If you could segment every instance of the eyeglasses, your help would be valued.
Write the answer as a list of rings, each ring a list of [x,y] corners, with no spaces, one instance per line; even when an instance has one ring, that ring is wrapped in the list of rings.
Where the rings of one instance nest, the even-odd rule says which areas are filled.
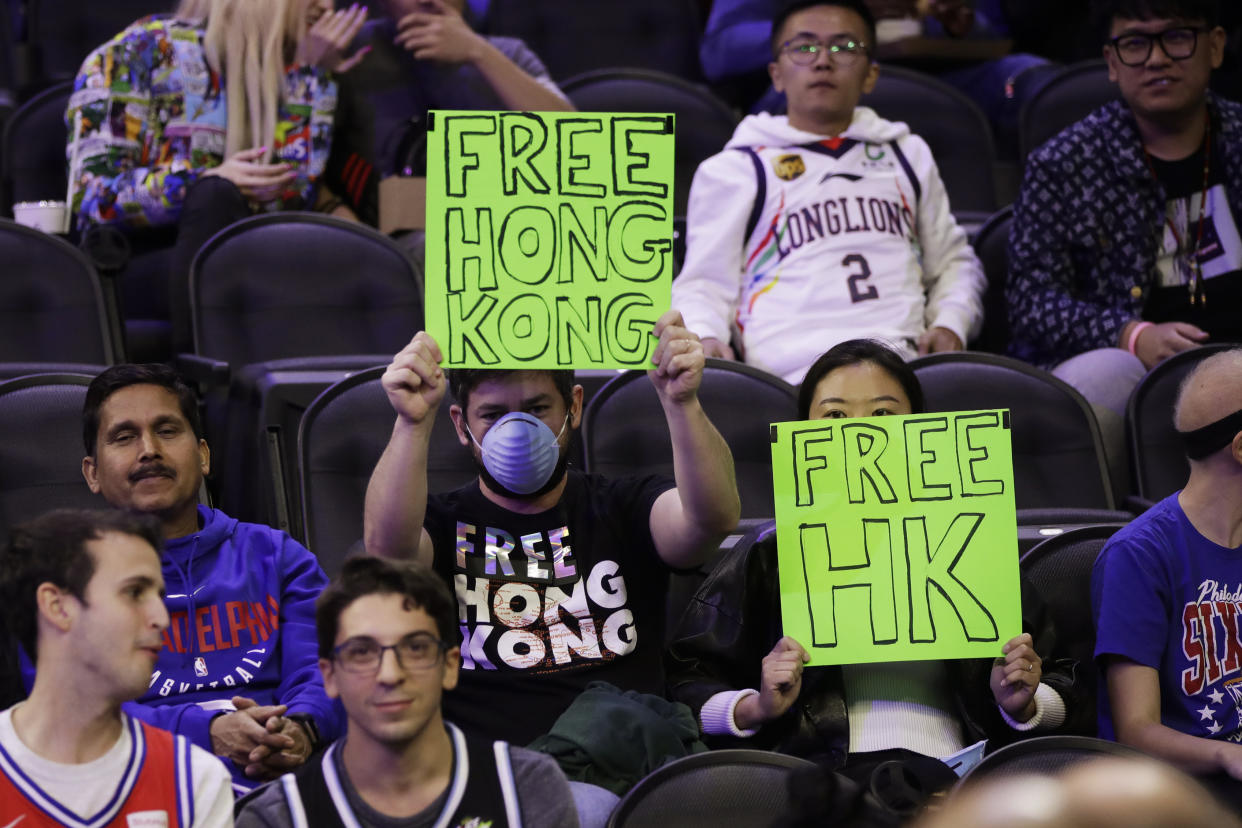
[[[813,38],[801,37],[792,39],[779,46],[779,52],[788,56],[795,64],[807,66],[815,63],[821,51],[827,53],[829,57],[842,66],[854,65],[869,52],[865,43],[855,40],[848,36],[839,36],[826,43]]]
[[[1170,60],[1184,60],[1193,56],[1197,47],[1197,35],[1204,27],[1183,27],[1169,28],[1156,34],[1138,33],[1124,34],[1109,41],[1122,64],[1129,66],[1141,66],[1150,59],[1155,42],[1159,41],[1162,50]]]
[[[356,673],[376,673],[380,669],[385,651],[392,650],[402,670],[419,670],[432,668],[438,664],[442,655],[449,647],[446,643],[428,633],[419,632],[408,635],[394,645],[381,645],[373,638],[362,636],[349,639],[333,649],[333,656],[345,671]]]

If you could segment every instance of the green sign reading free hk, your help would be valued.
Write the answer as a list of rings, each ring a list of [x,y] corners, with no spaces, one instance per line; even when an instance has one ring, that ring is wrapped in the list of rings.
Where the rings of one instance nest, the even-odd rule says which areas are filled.
[[[1021,609],[1009,412],[997,410],[781,423],[773,426],[772,456],[783,629],[810,652],[812,665],[999,656],[1004,643],[1021,632]]]
[[[648,368],[655,341],[649,334],[658,317],[669,307],[672,275],[673,115],[630,114],[435,111],[428,120],[425,326],[440,345],[446,368]]]

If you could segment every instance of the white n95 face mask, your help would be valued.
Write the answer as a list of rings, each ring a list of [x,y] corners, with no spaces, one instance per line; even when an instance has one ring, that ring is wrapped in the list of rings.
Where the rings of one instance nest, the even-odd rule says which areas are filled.
[[[519,495],[529,495],[542,489],[551,479],[559,464],[561,456],[560,438],[569,422],[568,414],[559,434],[554,432],[538,418],[524,412],[510,412],[499,419],[487,430],[480,444],[467,427],[467,433],[480,449],[484,468],[501,487]]]

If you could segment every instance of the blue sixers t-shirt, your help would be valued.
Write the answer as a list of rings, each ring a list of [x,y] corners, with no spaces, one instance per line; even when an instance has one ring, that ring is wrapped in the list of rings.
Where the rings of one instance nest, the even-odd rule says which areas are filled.
[[[1174,495],[1164,499],[1115,535],[1103,549],[1093,568],[1092,600],[1097,632],[1095,656],[1119,655],[1159,670],[1162,724],[1193,736],[1242,742],[1242,551],[1219,546],[1202,536],[1189,521]],[[1107,693],[1100,692],[1099,727],[1101,737],[1115,739]]]

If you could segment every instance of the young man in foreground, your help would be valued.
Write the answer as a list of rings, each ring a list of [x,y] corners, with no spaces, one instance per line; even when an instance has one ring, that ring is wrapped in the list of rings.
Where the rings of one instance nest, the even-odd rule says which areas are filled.
[[[139,721],[122,712],[121,705],[145,693],[170,620],[163,601],[159,531],[155,521],[119,512],[56,510],[14,529],[0,557],[0,606],[23,647],[37,663],[37,677],[28,699],[0,714],[0,824],[13,828],[44,826],[158,826],[162,828],[210,828],[232,825],[232,797],[227,769],[218,759],[181,737]]]

